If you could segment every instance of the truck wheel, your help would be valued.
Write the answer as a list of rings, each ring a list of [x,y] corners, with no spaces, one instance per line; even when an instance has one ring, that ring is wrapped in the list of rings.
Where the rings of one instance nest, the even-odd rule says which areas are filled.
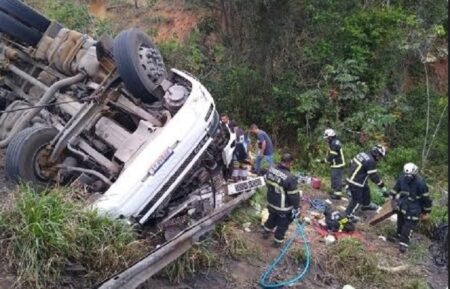
[[[58,132],[55,128],[49,127],[31,127],[23,130],[13,137],[7,148],[5,158],[5,167],[8,177],[17,183],[21,181],[43,186],[48,186],[49,179],[44,172],[45,161],[49,156],[46,147],[57,134]]]
[[[15,39],[19,41],[28,45],[35,46],[40,40],[42,36],[42,33],[35,29],[27,26],[15,19],[9,15],[4,13],[5,12],[0,11],[0,32],[3,32]]]
[[[153,102],[159,99],[152,93],[155,89],[167,75],[163,59],[159,51],[155,46],[147,35],[138,29],[132,28],[121,32],[114,40],[113,54],[120,76],[126,87],[134,96],[148,102]]]
[[[32,27],[43,33],[45,32],[50,24],[50,20],[45,17],[30,7],[20,1],[16,0],[0,0],[0,10],[1,10],[20,21],[28,26]]]

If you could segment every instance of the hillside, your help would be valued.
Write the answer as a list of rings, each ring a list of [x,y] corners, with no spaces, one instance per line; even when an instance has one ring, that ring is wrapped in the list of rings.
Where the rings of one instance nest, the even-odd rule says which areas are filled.
[[[115,35],[126,28],[137,27],[149,34],[162,52],[166,66],[188,71],[200,80],[211,93],[220,113],[226,113],[245,130],[254,122],[272,137],[275,147],[275,160],[279,161],[281,152],[290,151],[295,157],[294,171],[321,177],[322,189],[316,190],[304,184],[299,187],[303,192],[301,203],[303,215],[313,221],[304,224],[312,254],[310,270],[306,278],[293,288],[342,288],[346,283],[358,289],[443,289],[449,286],[447,267],[436,266],[430,250],[432,234],[441,223],[448,223],[448,34],[447,1],[376,1],[242,0],[110,0],[31,0],[26,2],[50,17],[72,28],[98,37],[105,33]],[[314,199],[330,199],[329,165],[315,161],[327,155],[327,145],[323,140],[323,130],[329,127],[334,128],[344,144],[344,156],[348,162],[359,152],[368,150],[378,142],[388,147],[387,157],[379,162],[379,171],[388,188],[392,188],[405,163],[416,162],[428,184],[433,201],[433,208],[429,220],[421,222],[413,236],[412,245],[406,254],[399,253],[397,245],[383,239],[395,230],[395,224],[389,219],[376,226],[368,226],[369,213],[363,213],[355,233],[326,245],[318,225],[322,215],[313,213],[308,203]],[[189,251],[146,284],[145,289],[258,288],[259,277],[280,250],[271,247],[271,240],[262,240],[261,214],[266,205],[265,190],[260,190],[249,202],[236,210],[211,233],[203,238]],[[104,252],[108,260],[115,260],[110,272],[115,272],[139,257],[137,251],[150,246],[144,238],[125,229],[122,243],[94,249],[100,258]],[[305,261],[302,241],[297,239],[286,260],[276,273],[277,281],[292,276]],[[0,207],[11,213],[17,190],[5,177],[3,165],[4,150],[0,150],[0,198],[5,200]],[[15,264],[9,264],[6,254],[0,267],[0,289],[20,287]],[[84,279],[75,273],[64,277],[64,288],[76,288]],[[112,235],[124,228],[111,225],[112,232],[102,227],[102,240],[114,239]],[[372,200],[381,206],[384,201],[377,187],[371,186]],[[332,202],[333,209],[342,211],[348,204],[348,199]],[[106,277],[93,267],[86,274],[90,279]],[[88,259],[95,264],[96,254]],[[292,224],[288,233],[293,234],[295,229]],[[101,263],[98,268],[103,269],[109,265]],[[83,207],[81,202],[72,208]],[[121,258],[122,251],[129,259]]]

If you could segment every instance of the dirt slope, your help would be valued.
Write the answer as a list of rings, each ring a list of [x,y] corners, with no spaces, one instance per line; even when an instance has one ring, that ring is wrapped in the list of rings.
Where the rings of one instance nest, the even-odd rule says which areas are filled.
[[[389,219],[376,227],[370,227],[362,223],[358,224],[356,238],[360,239],[367,253],[377,257],[381,266],[388,267],[395,267],[408,264],[409,269],[393,275],[398,280],[397,287],[390,287],[401,289],[409,288],[426,289],[445,289],[447,285],[448,273],[445,268],[435,266],[427,249],[430,243],[429,239],[416,233],[413,238],[411,252],[402,255],[395,244],[381,240],[378,236],[385,226],[393,226]],[[260,254],[251,258],[240,258],[236,259],[226,255],[220,255],[220,267],[203,271],[185,279],[180,284],[174,284],[160,278],[154,280],[148,289],[190,288],[201,289],[217,288],[232,289],[259,289],[258,280],[268,265],[278,254],[280,250],[272,248],[270,240],[261,239],[261,229],[259,224],[252,224],[250,233],[243,230],[240,235],[247,243],[252,245]],[[325,245],[321,236],[312,225],[306,225],[305,229],[312,251],[312,258],[310,270],[305,280],[289,288],[299,288],[317,289],[321,288],[338,289],[342,288],[344,284],[326,270],[325,265],[330,259],[336,257],[329,254],[330,246]],[[276,271],[277,279],[281,280],[295,273],[299,265],[289,257],[283,264],[281,270]],[[305,193],[303,202],[307,204],[307,199],[316,198],[328,198],[325,192],[310,190]],[[291,253],[303,249],[303,243],[297,240]],[[428,287],[419,287],[423,285],[414,285],[415,280],[426,281]],[[339,201],[334,204],[335,207],[346,205],[346,201]],[[367,284],[367,288],[379,288],[374,284]],[[370,213],[363,216],[369,219]],[[307,210],[308,206],[304,205],[303,210]],[[290,234],[294,228],[291,224]]]

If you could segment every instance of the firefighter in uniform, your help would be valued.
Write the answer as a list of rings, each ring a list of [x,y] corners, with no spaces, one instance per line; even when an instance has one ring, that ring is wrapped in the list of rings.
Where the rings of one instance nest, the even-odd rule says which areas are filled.
[[[340,141],[337,137],[335,131],[332,129],[326,129],[324,132],[324,139],[327,140],[329,146],[329,150],[327,158],[323,161],[330,165],[331,169],[331,187],[333,191],[331,195],[331,199],[341,199],[342,195],[342,185],[343,169],[345,165],[345,160],[343,152],[342,145]]]
[[[377,172],[376,165],[381,158],[385,157],[386,151],[385,147],[381,145],[377,145],[369,152],[362,152],[358,154],[352,159],[349,170],[349,173],[346,181],[351,194],[351,200],[345,211],[347,217],[353,220],[357,220],[355,213],[361,205],[361,210],[377,210],[379,207],[371,202],[370,192],[368,184],[368,178],[376,184],[381,189],[383,194],[387,193],[387,189]]]
[[[409,245],[411,234],[417,225],[420,219],[425,220],[432,207],[432,201],[430,198],[427,185],[423,179],[418,174],[418,167],[412,163],[406,163],[403,170],[404,174],[398,178],[394,187],[390,193],[391,197],[395,199],[397,204],[397,235],[393,239],[399,242],[400,247],[399,248],[402,253],[406,252]],[[385,193],[384,196],[387,197],[389,193]]]
[[[264,232],[263,237],[267,239],[275,228],[274,239],[274,247],[278,247],[284,242],[285,234],[291,222],[299,216],[299,204],[300,198],[299,191],[297,187],[297,179],[290,171],[293,161],[291,154],[285,153],[282,156],[280,165],[270,167],[265,177],[268,189],[267,196],[269,215],[268,219],[264,225]]]

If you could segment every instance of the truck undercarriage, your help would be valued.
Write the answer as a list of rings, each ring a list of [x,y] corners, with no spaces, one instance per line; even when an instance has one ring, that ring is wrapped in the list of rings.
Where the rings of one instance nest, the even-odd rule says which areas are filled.
[[[160,53],[149,37],[137,28],[123,31],[114,39],[106,35],[97,40],[51,21],[18,0],[0,0],[0,98],[0,148],[6,148],[5,167],[8,177],[18,183],[31,183],[40,187],[58,184],[80,187],[97,195],[91,207],[113,217],[126,219],[139,226],[150,225],[169,232],[168,227],[188,227],[183,233],[165,234],[169,241],[157,253],[159,265],[148,263],[156,272],[188,249],[193,240],[208,230],[232,208],[250,196],[256,187],[264,185],[264,180],[245,184],[245,193],[239,196],[228,194],[224,174],[230,163],[234,145],[234,134],[219,123],[219,117],[212,97],[203,85],[189,73],[174,69],[167,71]],[[177,253],[165,256],[160,253],[174,246],[181,246]],[[190,240],[186,246],[179,245],[180,236]],[[152,274],[145,273],[146,279]]]

